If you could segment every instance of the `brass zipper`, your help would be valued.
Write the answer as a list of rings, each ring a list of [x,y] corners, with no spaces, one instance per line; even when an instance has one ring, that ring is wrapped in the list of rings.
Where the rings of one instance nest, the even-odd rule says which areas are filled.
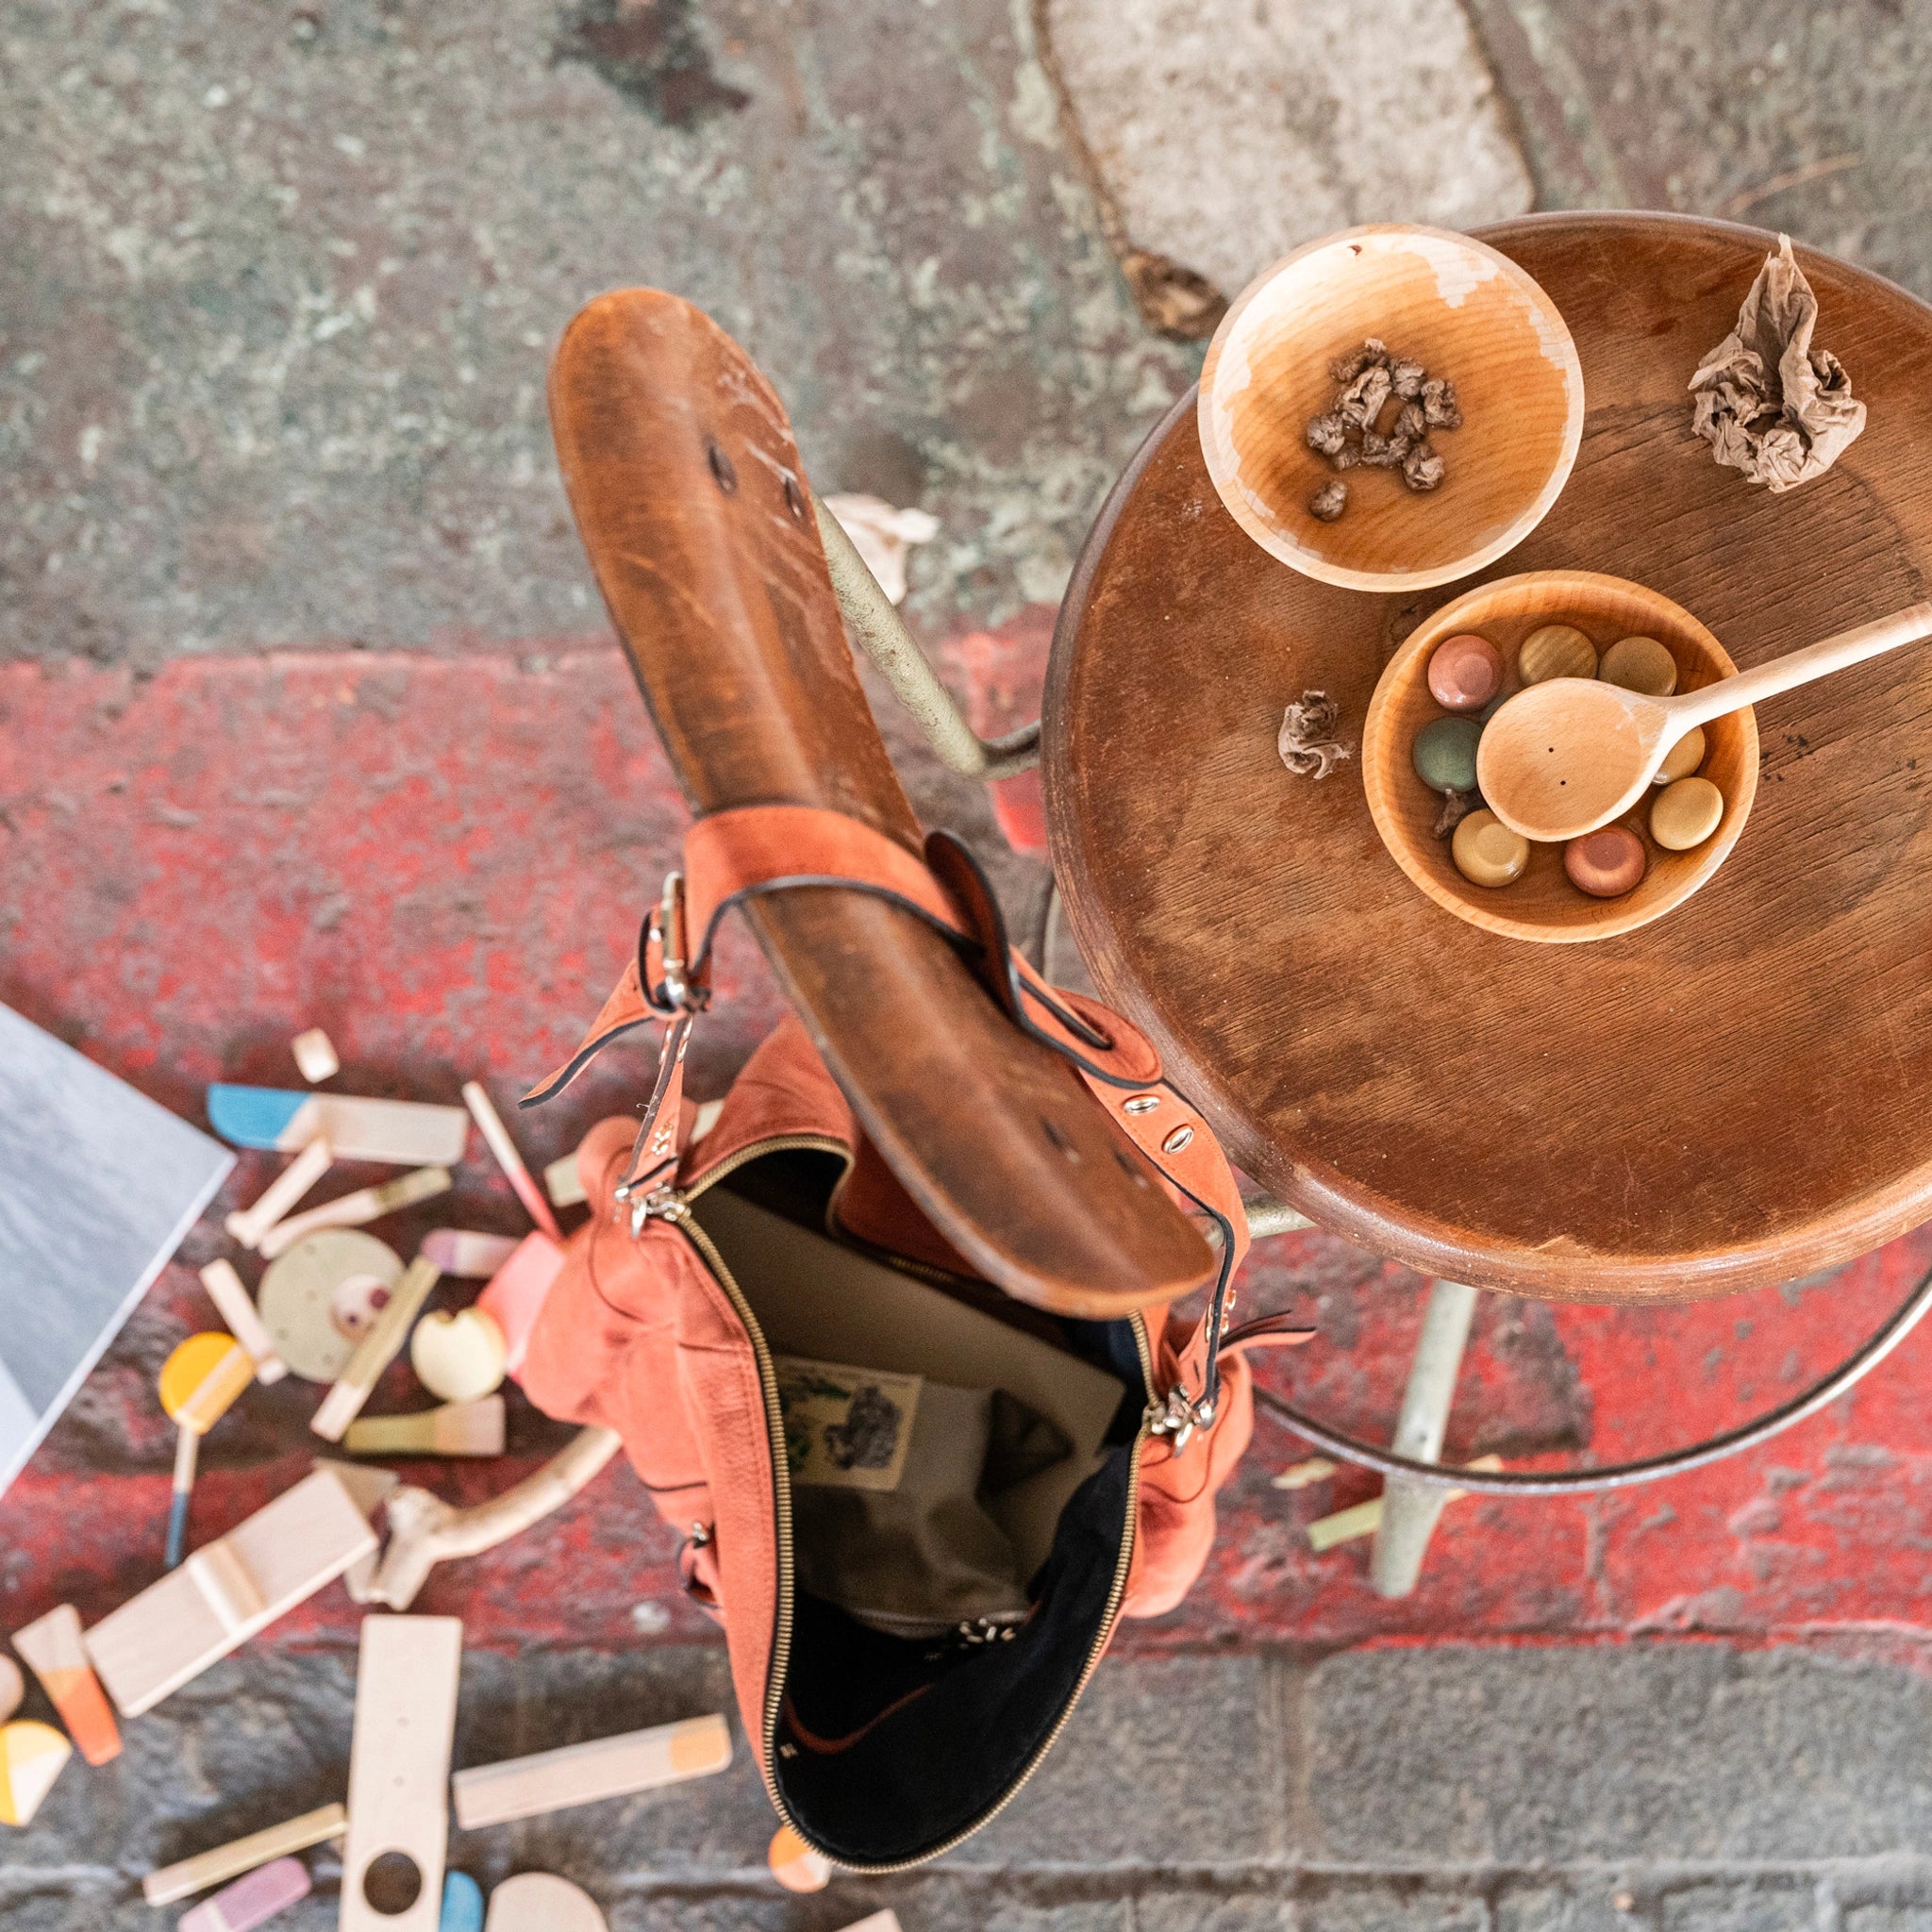
[[[773,1356],[754,1312],[715,1244],[691,1214],[689,1204],[753,1158],[808,1148],[849,1156],[846,1144],[824,1136],[791,1134],[753,1143],[719,1164],[688,1191],[661,1189],[644,1204],[646,1215],[670,1223],[692,1243],[726,1292],[753,1345],[764,1400],[772,1461],[778,1568],[778,1595],[765,1706],[760,1772],[776,1814],[808,1844],[829,1857],[790,1812],[775,1778],[779,1723],[792,1638],[795,1571],[790,1474],[782,1451],[783,1417]],[[914,1869],[955,1849],[992,1821],[1024,1787],[1064,1730],[1102,1658],[1117,1625],[1136,1543],[1139,1470],[1149,1425],[1158,1411],[1151,1344],[1141,1314],[1128,1314],[1141,1363],[1147,1407],[1129,1449],[1125,1520],[1114,1574],[1097,1634],[1076,1684],[1048,1735],[1000,1797],[975,1820],[918,1857],[886,1863],[839,1864],[841,1870],[881,1876]]]

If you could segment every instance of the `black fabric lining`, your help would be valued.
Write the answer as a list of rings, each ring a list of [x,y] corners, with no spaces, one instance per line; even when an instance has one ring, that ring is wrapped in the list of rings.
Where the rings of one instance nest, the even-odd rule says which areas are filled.
[[[1114,1449],[1064,1510],[1052,1554],[1035,1581],[1036,1613],[1012,1641],[966,1650],[883,1636],[819,1599],[798,1597],[785,1696],[797,1726],[781,1721],[775,1775],[787,1807],[809,1837],[833,1857],[860,1867],[920,1858],[974,1825],[1003,1798],[1046,1741],[1076,1690],[1106,1611],[1126,1520],[1128,1449]],[[815,1750],[803,1734],[841,1748]]]
[[[919,1859],[975,1824],[1004,1798],[1058,1724],[1077,1689],[1105,1615],[1128,1522],[1127,1474],[1132,1443],[1146,1399],[1140,1354],[1130,1322],[1059,1321],[1067,1351],[1120,1375],[1127,1389],[1104,1463],[1074,1494],[1062,1514],[1052,1551],[1027,1587],[1036,1610],[1011,1640],[964,1647],[951,1640],[906,1640],[877,1632],[824,1600],[798,1594],[774,1771],[788,1809],[813,1842],[841,1862],[862,1867]],[[787,1150],[747,1163],[721,1185],[804,1226],[823,1232],[826,1204],[846,1166],[842,1159],[816,1150]]]

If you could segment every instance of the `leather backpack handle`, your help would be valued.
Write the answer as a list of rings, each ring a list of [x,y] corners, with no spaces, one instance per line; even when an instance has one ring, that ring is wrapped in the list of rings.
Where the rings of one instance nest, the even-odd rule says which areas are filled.
[[[632,290],[598,297],[571,323],[552,364],[549,405],[563,479],[600,588],[689,804],[699,816],[748,805],[794,804],[844,812],[920,856],[923,838],[867,706],[842,627],[789,422],[774,391],[740,347],[694,307],[657,291]],[[1200,1232],[1161,1191],[1057,1054],[1015,1029],[943,938],[913,915],[873,897],[836,891],[791,892],[748,903],[744,916],[868,1135],[925,1214],[974,1268],[1015,1297],[1058,1312],[1103,1317],[1177,1298],[1215,1278],[1217,1259]]]

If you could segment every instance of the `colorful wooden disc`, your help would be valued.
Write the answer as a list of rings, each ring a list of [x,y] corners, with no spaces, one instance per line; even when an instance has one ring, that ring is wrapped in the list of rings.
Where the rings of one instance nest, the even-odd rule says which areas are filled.
[[[558,1876],[539,1873],[523,1873],[503,1881],[491,1895],[486,1932],[608,1932],[606,1918],[594,1901],[583,1890]]]
[[[293,1374],[313,1382],[333,1383],[340,1377],[355,1349],[357,1338],[338,1317],[338,1299],[364,1285],[391,1295],[401,1281],[404,1266],[395,1252],[377,1238],[354,1229],[325,1229],[306,1237],[278,1257],[264,1273],[258,1294],[258,1310],[279,1355]]]
[[[17,1720],[0,1727],[0,1823],[23,1827],[29,1824],[73,1753],[73,1747],[62,1732],[36,1721]]]
[[[164,1411],[175,1423],[197,1435],[205,1434],[256,1378],[253,1357],[232,1335],[211,1331],[190,1336],[171,1353],[159,1375],[159,1395]]]
[[[768,1851],[768,1864],[774,1877],[788,1890],[803,1893],[823,1890],[830,1882],[831,1867],[827,1859],[810,1847],[791,1826],[784,1825],[774,1835]]]

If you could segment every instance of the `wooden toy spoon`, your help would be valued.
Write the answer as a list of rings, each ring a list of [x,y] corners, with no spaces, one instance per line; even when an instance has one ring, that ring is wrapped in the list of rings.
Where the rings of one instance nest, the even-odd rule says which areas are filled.
[[[1581,836],[1616,819],[1643,796],[1668,753],[1688,731],[1729,712],[1932,635],[1932,603],[1921,603],[1685,694],[1660,699],[1598,680],[1563,677],[1533,685],[1507,700],[1489,721],[1477,748],[1477,781],[1484,801],[1503,823],[1532,841],[1555,842]]]

